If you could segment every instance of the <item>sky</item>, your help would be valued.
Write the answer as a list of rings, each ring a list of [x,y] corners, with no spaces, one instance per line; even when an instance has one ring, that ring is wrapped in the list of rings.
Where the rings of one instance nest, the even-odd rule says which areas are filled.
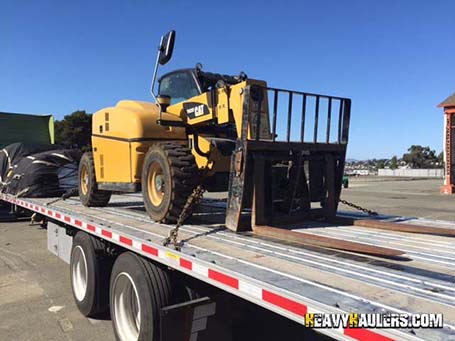
[[[439,152],[443,144],[443,110],[435,106],[455,91],[455,0],[391,0],[249,1],[120,0],[114,1],[0,0],[0,111],[22,113],[53,114],[57,120],[78,109],[93,112],[123,99],[152,100],[149,90],[160,35],[173,28],[177,33],[173,60],[160,69],[160,73],[201,63],[207,71],[234,74],[245,71],[250,78],[267,80],[269,86],[348,97],[352,99],[351,125],[348,158],[362,159],[401,156],[411,144],[427,145]]]

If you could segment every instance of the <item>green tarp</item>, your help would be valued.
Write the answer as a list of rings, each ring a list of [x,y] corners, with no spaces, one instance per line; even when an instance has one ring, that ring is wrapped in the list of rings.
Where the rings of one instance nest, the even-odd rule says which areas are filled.
[[[54,121],[52,115],[35,115],[8,113],[0,112],[0,149],[7,145],[18,142],[30,143],[53,144],[54,142]]]

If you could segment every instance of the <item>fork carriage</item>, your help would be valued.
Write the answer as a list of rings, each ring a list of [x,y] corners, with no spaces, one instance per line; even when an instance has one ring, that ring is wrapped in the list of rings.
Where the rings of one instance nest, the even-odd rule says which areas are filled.
[[[340,196],[347,147],[351,104],[351,99],[251,85],[243,90],[243,118],[241,134],[237,140],[230,167],[229,195],[227,208],[226,227],[236,231],[248,230],[257,225],[275,225],[296,223],[308,218],[321,218],[329,220],[335,216]],[[241,217],[245,208],[251,208],[251,227]],[[284,110],[286,114],[284,124],[280,115]],[[312,121],[313,125],[309,135],[307,126]],[[269,110],[269,93],[271,98],[272,110]],[[278,100],[287,97],[284,105]],[[321,128],[321,121],[325,121],[325,126]]]

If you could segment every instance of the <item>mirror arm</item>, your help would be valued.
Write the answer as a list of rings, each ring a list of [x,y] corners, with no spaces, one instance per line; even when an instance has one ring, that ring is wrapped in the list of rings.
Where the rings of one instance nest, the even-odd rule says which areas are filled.
[[[163,47],[163,41],[164,37],[161,37],[160,45],[159,46],[156,61],[154,69],[153,76],[150,88],[150,92],[155,101],[156,105],[159,105],[158,102],[157,98],[154,92],[154,88],[156,80],[157,73],[159,62],[160,52],[162,51]],[[161,109],[160,111],[160,120],[161,118]]]

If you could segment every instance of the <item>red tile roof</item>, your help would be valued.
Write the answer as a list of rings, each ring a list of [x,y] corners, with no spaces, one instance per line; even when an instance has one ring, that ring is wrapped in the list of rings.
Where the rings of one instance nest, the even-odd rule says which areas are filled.
[[[444,107],[455,106],[455,93],[452,94],[452,95],[447,98],[441,103],[437,106],[440,107]]]

